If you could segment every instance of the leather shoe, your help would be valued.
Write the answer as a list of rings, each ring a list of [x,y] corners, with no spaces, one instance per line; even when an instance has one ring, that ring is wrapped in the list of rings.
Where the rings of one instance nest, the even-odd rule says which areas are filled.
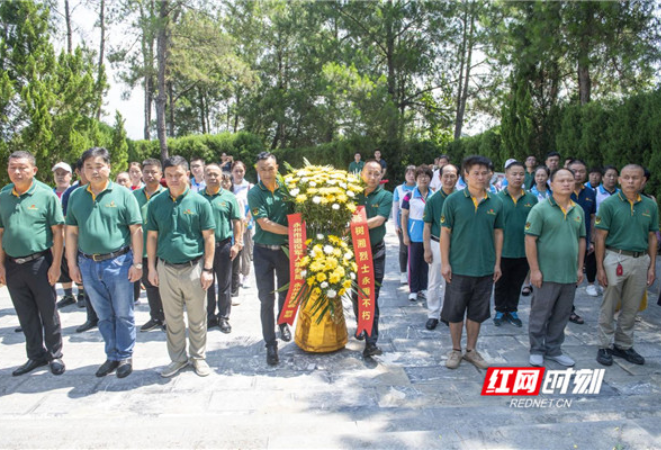
[[[98,326],[98,320],[94,320],[96,321],[88,321],[83,324],[77,328],[75,329],[76,333],[81,333],[90,330]]]
[[[644,365],[645,359],[632,348],[624,350],[616,346],[614,346],[611,352],[612,356],[619,357],[617,358],[622,358],[631,363],[639,365]]]
[[[49,366],[50,370],[53,375],[60,375],[64,373],[65,371],[65,366],[62,360],[60,359],[53,359],[53,360],[49,362]]]
[[[213,316],[211,317],[209,317],[207,321],[207,329],[210,329],[216,326],[218,326],[219,322],[217,317]]]
[[[66,295],[60,300],[55,304],[58,309],[66,307],[77,303],[75,298],[71,295]]]
[[[439,320],[432,318],[428,319],[428,320],[425,325],[426,329],[431,330],[435,329],[439,322]]]
[[[132,373],[132,361],[131,359],[127,359],[125,360],[119,361],[119,364],[117,368],[116,373],[117,378],[124,378],[128,376]]]
[[[270,346],[268,347],[267,348],[267,364],[271,366],[275,366],[279,363],[279,359],[278,355],[277,346]]]
[[[119,365],[119,361],[106,360],[99,368],[96,373],[96,377],[104,377],[113,372]]]
[[[372,344],[367,344],[363,352],[363,356],[365,357],[369,357],[373,356],[380,355],[382,354],[382,350],[377,347],[376,345]]]
[[[26,363],[18,368],[12,372],[12,376],[18,376],[26,374],[39,367],[47,365],[47,361],[40,361],[29,359]]]
[[[280,326],[280,336],[282,340],[286,342],[290,342],[292,337],[291,334],[288,324],[284,324]]]
[[[226,334],[227,334],[231,333],[232,329],[232,328],[227,319],[223,318],[219,318],[219,325],[220,331]]]

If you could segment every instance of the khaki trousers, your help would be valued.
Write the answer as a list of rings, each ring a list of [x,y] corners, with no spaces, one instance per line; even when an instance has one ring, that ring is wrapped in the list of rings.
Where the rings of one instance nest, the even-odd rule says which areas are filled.
[[[206,292],[202,287],[200,281],[203,265],[203,258],[196,263],[182,268],[175,268],[160,260],[157,269],[159,280],[159,289],[162,300],[167,330],[167,345],[170,358],[174,362],[184,362],[188,360],[186,352],[186,325],[184,321],[184,306],[186,309],[188,318],[189,350],[190,358],[204,360],[206,351],[207,329]]]
[[[619,349],[627,350],[633,346],[633,340],[635,320],[641,301],[647,286],[647,272],[649,267],[650,259],[648,255],[635,258],[607,250],[604,260],[604,269],[607,277],[608,283],[603,296],[598,326],[598,331],[602,348],[609,348],[614,338],[614,343]],[[620,314],[616,326],[614,322],[614,316],[616,305],[621,302]],[[622,265],[623,274],[618,277],[616,273],[618,262]]]

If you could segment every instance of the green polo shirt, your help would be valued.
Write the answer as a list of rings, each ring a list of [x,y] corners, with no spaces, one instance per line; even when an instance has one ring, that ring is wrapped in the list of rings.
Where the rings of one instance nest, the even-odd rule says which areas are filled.
[[[441,188],[430,197],[426,202],[423,214],[423,222],[431,224],[431,235],[439,239],[440,239],[440,233],[442,210],[445,200],[450,194],[446,194]]]
[[[523,194],[517,201],[512,198],[507,188],[497,194],[503,205],[503,229],[504,239],[502,257],[507,258],[525,258],[525,240],[524,229],[528,215],[531,210],[538,202],[537,197],[529,192],[523,190]]]
[[[523,189],[527,190],[531,189],[534,184],[534,172],[532,173],[528,172],[527,168],[525,171]]]
[[[86,185],[72,192],[69,200],[65,224],[78,227],[78,246],[80,251],[89,254],[103,254],[110,253],[131,245],[130,225],[141,224],[142,219],[138,203],[131,191],[109,180],[106,189],[95,196],[90,190],[90,185]]]
[[[147,212],[148,208],[147,205],[150,200],[165,190],[165,189],[160,183],[157,189],[151,196],[146,195],[145,187],[132,191],[137,201],[140,208],[142,218],[143,240],[143,258],[147,258],[147,231],[146,227],[147,217]]]
[[[241,220],[239,206],[235,195],[229,191],[221,189],[215,194],[209,194],[208,187],[199,193],[210,203],[215,223],[215,235],[216,243],[232,237],[233,223],[234,220]]]
[[[47,184],[40,181],[36,179],[33,179],[34,184],[38,186],[53,190],[53,188]],[[14,187],[14,183],[10,183],[1,189],[0,188],[0,192],[9,191],[11,191]]]
[[[537,243],[538,263],[543,276],[543,281],[565,284],[577,283],[579,239],[586,236],[584,212],[580,205],[572,202],[570,209],[565,213],[552,196],[532,207],[525,228],[525,235],[538,236]]]
[[[658,207],[654,201],[644,196],[639,195],[636,201],[631,203],[622,192],[611,196],[600,204],[598,214],[595,220],[595,228],[609,231],[605,243],[607,247],[611,247],[621,250],[633,252],[646,252],[648,248],[648,241],[649,233],[658,231]]]
[[[288,201],[288,196],[284,188],[278,183],[276,188],[272,193],[261,181],[248,191],[248,202],[251,213],[255,220],[255,234],[253,238],[253,242],[265,245],[282,245],[288,243],[288,235],[275,234],[262,229],[258,221],[261,218],[266,218],[273,222],[288,227],[287,215],[294,213],[294,206],[292,202]]]
[[[360,160],[357,164],[355,161],[352,161],[349,166],[349,167],[348,171],[352,173],[358,173],[362,172],[363,166],[364,168],[365,162]]]
[[[26,192],[19,196],[12,188],[0,191],[0,228],[4,229],[2,242],[3,250],[11,257],[16,258],[28,256],[51,248],[53,244],[53,236],[51,227],[64,223],[60,201],[50,187],[40,184],[35,181]]]
[[[364,192],[359,194],[356,198],[357,200],[357,205],[364,205],[366,213],[367,219],[379,216],[387,218],[382,225],[369,230],[370,244],[373,246],[382,242],[386,233],[386,222],[391,212],[393,199],[393,194],[379,186],[376,190],[372,191],[369,195],[365,196]]]
[[[441,226],[452,230],[450,245],[450,263],[453,273],[464,276],[481,277],[493,274],[496,258],[494,236],[494,229],[503,229],[503,221],[502,202],[494,195],[488,192],[485,198],[476,205],[467,188],[449,195],[444,203],[441,218]]]
[[[147,231],[158,231],[157,252],[158,258],[174,264],[184,263],[200,257],[204,254],[204,239],[202,231],[216,229],[210,203],[200,195],[187,188],[185,192],[174,200],[171,196],[170,191],[166,190],[149,201],[147,209]]]

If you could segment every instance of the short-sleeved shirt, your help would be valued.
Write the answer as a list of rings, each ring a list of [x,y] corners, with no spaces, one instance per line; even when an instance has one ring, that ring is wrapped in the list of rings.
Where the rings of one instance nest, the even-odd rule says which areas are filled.
[[[659,230],[658,221],[658,207],[654,201],[646,197],[639,195],[635,202],[631,202],[620,192],[606,199],[601,203],[598,215],[595,220],[595,228],[608,231],[608,235],[605,242],[606,246],[621,250],[633,252],[646,252],[648,248],[648,236],[650,232],[655,232]]]
[[[528,215],[531,210],[538,202],[537,197],[530,192],[522,191],[523,195],[516,200],[511,196],[507,188],[497,194],[503,204],[503,222],[504,226],[503,230],[504,240],[503,244],[502,257],[507,258],[525,258],[525,239],[524,230]]]
[[[364,161],[360,161],[358,162],[352,161],[349,165],[348,171],[352,173],[360,173],[364,167],[365,163]]]
[[[147,231],[146,227],[147,219],[147,205],[150,200],[165,190],[165,188],[159,184],[157,189],[152,195],[148,195],[144,187],[132,191],[137,201],[140,208],[142,218],[143,238],[143,258],[147,258]]]
[[[138,203],[131,191],[109,180],[105,189],[97,195],[93,194],[89,184],[77,189],[70,196],[65,224],[78,227],[78,246],[80,251],[89,254],[105,254],[117,251],[124,247],[131,245],[130,226],[143,223]]]
[[[594,190],[584,185],[579,192],[578,195],[574,191],[571,195],[571,200],[581,206],[584,212],[586,232],[586,239],[590,239],[591,235],[591,215],[595,215],[597,210],[596,195]]]
[[[56,194],[48,187],[44,187],[33,181],[32,185],[25,193],[18,195],[14,189],[3,190],[0,194],[0,228],[4,229],[2,244],[4,252],[11,257],[18,258],[27,256],[44,251],[52,247],[53,243],[52,227],[63,224],[64,220],[60,202]]]
[[[409,211],[407,226],[407,232],[411,241],[419,243],[423,242],[423,238],[424,224],[423,219],[425,207],[427,201],[431,195],[431,191],[428,191],[424,197],[417,187],[414,190],[406,194],[402,203],[402,209]]]
[[[538,263],[543,276],[543,281],[564,284],[577,283],[579,240],[586,237],[585,216],[582,208],[572,201],[569,210],[565,212],[556,202],[552,196],[532,207],[525,228],[525,234],[538,237],[537,242]]]
[[[485,197],[479,202],[472,197],[468,189],[464,189],[448,196],[444,203],[441,218],[441,226],[452,230],[451,237],[449,258],[453,273],[464,276],[481,277],[493,274],[496,260],[494,229],[503,229],[503,205],[496,195],[487,192]]]
[[[288,226],[288,222],[287,215],[294,213],[294,208],[293,203],[287,200],[287,194],[282,186],[278,182],[276,188],[272,193],[261,181],[251,189],[248,194],[248,201],[251,213],[256,222],[255,230],[255,234],[253,238],[254,242],[265,245],[280,245],[287,244],[288,240],[288,235],[271,233],[262,229],[257,219],[266,218],[273,222],[284,226]]]
[[[236,196],[231,192],[221,188],[216,194],[209,194],[208,188],[199,193],[210,203],[215,223],[215,238],[217,243],[232,237],[233,223],[234,220],[241,220],[242,216]]]
[[[533,187],[535,183],[534,178],[534,172],[528,172],[528,170],[525,170],[524,180],[523,187],[525,190],[529,190]]]
[[[436,238],[440,239],[441,218],[443,205],[449,194],[445,193],[443,189],[441,188],[431,196],[426,202],[423,217],[423,222],[431,224],[431,235]]]
[[[596,204],[597,214],[598,214],[601,203],[606,199],[621,192],[620,189],[616,188],[612,191],[608,191],[602,184],[595,188],[596,198]]]
[[[384,159],[380,159],[378,162],[380,165],[382,169],[387,169],[387,164],[385,160]]]
[[[157,247],[157,256],[164,261],[175,264],[181,264],[201,257],[204,253],[204,242],[203,231],[216,229],[210,203],[200,195],[187,188],[185,192],[175,199],[171,195],[169,189],[152,198],[148,204],[147,213],[147,231],[154,231],[158,232]]]
[[[379,187],[367,195],[363,192],[356,197],[358,205],[364,205],[366,213],[367,219],[379,216],[381,216],[387,219],[392,208],[393,197],[392,193],[379,186]],[[369,230],[370,244],[374,246],[382,242],[386,233],[386,221],[381,225]]]

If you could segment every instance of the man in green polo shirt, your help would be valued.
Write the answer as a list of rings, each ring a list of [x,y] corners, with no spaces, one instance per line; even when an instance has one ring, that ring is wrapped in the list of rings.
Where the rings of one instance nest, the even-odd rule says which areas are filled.
[[[488,368],[488,364],[476,349],[481,323],[490,317],[490,299],[493,285],[501,276],[500,262],[503,242],[503,223],[502,202],[487,190],[494,164],[487,158],[482,156],[469,156],[462,161],[463,173],[467,186],[464,190],[453,193],[444,202],[441,218],[441,235],[440,239],[442,266],[442,274],[448,284],[440,319],[449,324],[453,347],[446,362],[446,367],[456,369],[463,359],[482,369]],[[467,336],[466,351],[462,356],[461,337],[465,322]],[[475,258],[476,251],[480,253],[480,258]]]
[[[210,203],[189,188],[188,182],[190,175],[188,163],[182,156],[172,156],[164,162],[163,167],[168,189],[148,202],[147,221],[148,238],[147,243],[149,282],[160,289],[167,326],[167,347],[171,362],[161,373],[162,378],[172,377],[189,364],[189,358],[186,352],[186,326],[184,322],[184,307],[187,311],[190,361],[197,375],[202,377],[210,375],[210,369],[206,361],[207,323],[206,306],[206,291],[213,283],[213,263],[215,243],[214,234],[215,225]]]
[[[166,189],[159,183],[162,177],[162,166],[160,161],[156,159],[146,159],[142,165],[142,170],[144,185],[142,188],[134,190],[133,193],[140,207],[143,220],[143,238],[144,248],[142,257],[143,267],[148,267],[147,252],[147,231],[146,227],[147,217],[147,205],[150,200]],[[141,282],[145,287],[150,310],[150,318],[146,323],[141,326],[140,331],[145,332],[158,328],[165,331],[165,319],[163,309],[162,301],[158,287],[152,285],[149,281],[148,270],[143,270],[142,278],[135,283],[134,294],[136,289],[139,292]]]
[[[355,174],[360,174],[365,164],[361,159],[361,154],[359,153],[355,153],[354,157],[354,161],[350,163],[348,171]]]
[[[529,212],[539,202],[534,194],[524,190],[525,170],[523,163],[513,160],[507,160],[505,168],[505,174],[508,186],[497,194],[503,204],[504,239],[501,264],[502,276],[495,284],[494,299],[496,314],[494,318],[494,324],[500,327],[504,321],[521,328],[523,323],[518,316],[518,306],[521,288],[529,270],[528,264],[525,253],[525,240],[524,229]]]
[[[275,331],[275,317],[274,312],[275,292],[290,282],[289,259],[281,247],[288,245],[288,224],[287,215],[294,212],[293,203],[286,201],[287,194],[277,180],[278,168],[276,157],[267,151],[258,154],[256,167],[260,180],[248,193],[249,208],[256,223],[254,239],[253,260],[259,300],[261,304],[260,315],[263,337],[267,350],[267,365],[277,365],[279,361]],[[286,342],[291,341],[291,333],[287,324],[281,324],[280,329],[280,338]],[[282,311],[287,293],[282,289],[278,294],[278,314]],[[277,278],[277,287],[274,283],[274,274]]]
[[[216,299],[216,291],[213,284],[207,291],[207,329],[217,324],[222,333],[231,333],[231,328],[229,321],[232,303],[231,296],[231,284],[233,267],[232,263],[243,247],[243,236],[242,215],[235,195],[228,190],[222,188],[222,171],[219,165],[213,163],[205,166],[205,176],[206,188],[199,193],[210,202],[215,222],[215,254],[213,262],[214,275],[218,283],[217,303]],[[218,316],[216,316],[216,304],[218,308]]]
[[[440,219],[444,202],[447,197],[454,192],[458,177],[458,170],[455,165],[447,163],[438,169],[441,186],[425,204],[423,219],[424,223],[423,238],[425,260],[429,265],[427,306],[428,310],[428,319],[425,326],[429,330],[433,330],[438,325],[442,306],[442,295],[446,288],[444,279],[441,274],[441,258],[440,247],[441,225]]]
[[[629,164],[622,169],[619,176],[620,192],[601,202],[595,223],[596,233],[596,248],[597,278],[605,288],[598,325],[601,347],[598,351],[597,360],[601,365],[612,366],[612,356],[623,358],[629,362],[640,365],[644,364],[645,359],[633,349],[635,317],[646,289],[654,282],[658,224],[658,208],[655,201],[640,195],[644,178],[644,169],[636,164]],[[613,322],[615,310],[618,304],[622,305],[616,326]]]
[[[525,248],[531,274],[531,282],[535,289],[533,295],[529,320],[530,357],[529,361],[532,366],[542,366],[545,358],[567,367],[572,367],[575,363],[573,359],[561,352],[561,345],[564,340],[564,330],[571,314],[577,285],[582,282],[586,240],[585,216],[582,208],[571,200],[575,182],[575,175],[570,169],[561,168],[551,173],[550,181],[553,195],[535,206],[530,212],[525,227]]]
[[[0,282],[7,284],[10,296],[16,310],[22,330],[25,336],[28,361],[13,372],[12,376],[20,376],[48,363],[53,375],[60,375],[66,370],[62,359],[62,334],[59,314],[57,310],[55,285],[60,276],[63,247],[63,217],[59,200],[50,188],[38,185],[34,177],[37,172],[34,155],[24,151],[11,153],[8,162],[8,174],[14,188],[0,192]]]
[[[132,356],[136,338],[133,293],[133,283],[141,278],[143,245],[142,220],[138,203],[130,191],[110,181],[110,155],[106,149],[95,147],[84,152],[82,156],[83,170],[90,184],[73,192],[69,200],[66,221],[66,247],[70,278],[77,283],[82,282],[99,319],[98,328],[104,340],[107,359],[96,372],[96,377],[103,377],[117,369],[117,377],[122,378],[132,374]]]
[[[374,159],[366,162],[361,174],[362,179],[366,185],[365,191],[357,196],[357,204],[365,206],[373,262],[375,285],[375,301],[373,319],[372,332],[370,336],[365,337],[364,334],[356,337],[360,339],[366,338],[366,345],[362,355],[366,358],[382,354],[377,345],[378,338],[379,310],[378,299],[385,272],[386,247],[384,240],[386,232],[386,223],[392,209],[393,195],[381,187],[380,183],[383,172],[381,164]],[[358,298],[356,294],[352,297],[354,313],[358,318]]]

